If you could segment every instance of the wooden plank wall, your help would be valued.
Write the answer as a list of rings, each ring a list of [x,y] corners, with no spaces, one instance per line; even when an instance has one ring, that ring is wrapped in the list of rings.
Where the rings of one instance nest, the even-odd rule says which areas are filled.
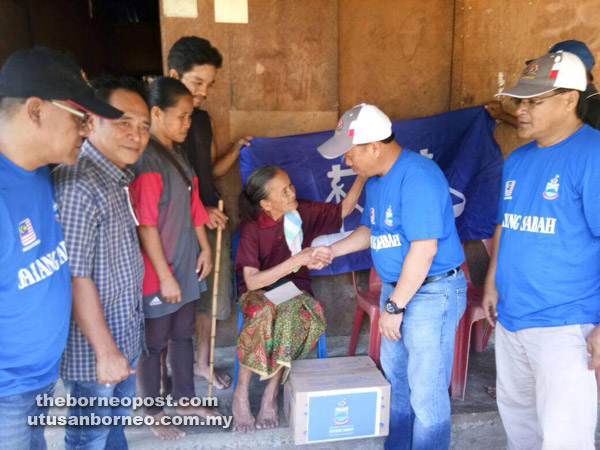
[[[586,42],[598,60],[600,53],[600,0],[563,0],[557,1],[529,0],[456,0],[451,107],[453,109],[480,104],[491,98],[498,90],[500,81],[504,80],[507,89],[517,82],[525,61],[544,54],[553,43],[572,38]],[[523,143],[517,138],[513,129],[509,125],[501,124],[496,127],[496,137],[505,155]],[[600,80],[600,72],[597,64],[593,72],[596,80]],[[512,108],[505,101],[506,109]]]
[[[449,106],[453,36],[452,32],[454,0],[402,0],[382,0],[367,2],[360,0],[341,0],[339,12],[340,33],[339,44],[340,52],[339,89],[340,113],[357,104],[364,102],[376,104],[394,120],[425,116],[447,111]]]
[[[223,24],[214,22],[214,2],[210,0],[198,0],[198,19],[169,18],[163,15],[161,2],[161,27],[163,58],[166,66],[166,55],[174,42],[184,35],[197,35],[208,39],[223,53],[224,61],[215,86],[210,93],[205,106],[217,124],[216,140],[221,152],[226,151],[230,144],[243,135],[275,136],[330,129],[336,125],[338,110],[338,38],[337,1],[325,0],[284,1],[274,0],[254,0],[249,2],[249,24]],[[237,225],[237,196],[241,189],[241,181],[237,167],[217,182],[224,199],[227,211]]]

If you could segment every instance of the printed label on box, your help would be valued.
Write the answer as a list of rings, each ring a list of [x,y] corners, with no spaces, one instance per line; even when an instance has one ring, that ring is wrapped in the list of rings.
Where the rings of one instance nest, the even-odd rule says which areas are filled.
[[[310,395],[308,399],[307,436],[307,442],[316,442],[335,439],[353,439],[359,437],[377,436],[380,414],[380,389],[374,388],[342,393],[320,392]]]

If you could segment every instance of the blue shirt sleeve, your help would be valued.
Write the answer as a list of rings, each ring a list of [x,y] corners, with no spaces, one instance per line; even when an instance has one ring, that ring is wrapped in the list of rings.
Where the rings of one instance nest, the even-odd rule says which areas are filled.
[[[580,179],[580,190],[585,218],[592,234],[595,236],[600,236],[600,170],[600,148],[597,147],[589,149],[588,156],[585,161],[585,166],[583,171],[583,175]]]
[[[370,214],[370,210],[371,208],[369,202],[369,197],[367,189],[367,185],[369,182],[368,180],[367,183],[364,188],[366,192],[365,195],[365,202],[363,211],[361,216],[360,223],[360,224],[365,226],[369,228],[371,228]]]
[[[446,216],[446,208],[451,200],[447,182],[433,171],[427,170],[418,170],[404,180],[400,193],[402,206],[401,215],[401,221],[406,238],[410,241],[445,237],[445,229],[444,224]]]

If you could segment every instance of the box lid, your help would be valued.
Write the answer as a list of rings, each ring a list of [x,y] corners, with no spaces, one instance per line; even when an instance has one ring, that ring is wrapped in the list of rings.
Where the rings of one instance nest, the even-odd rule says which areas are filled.
[[[325,358],[315,359],[305,359],[292,361],[290,374],[311,373],[311,374],[325,372],[345,372],[356,371],[366,369],[371,369],[378,370],[375,364],[369,356],[354,356],[350,357]]]
[[[350,389],[364,388],[385,387],[390,385],[381,373],[377,369],[369,368],[345,372],[330,372],[300,373],[290,374],[289,381],[292,390],[297,393],[310,392],[315,392]]]

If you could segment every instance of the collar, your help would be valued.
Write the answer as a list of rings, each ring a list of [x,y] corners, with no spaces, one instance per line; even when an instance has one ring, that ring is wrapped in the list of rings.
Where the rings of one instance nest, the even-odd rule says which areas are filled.
[[[134,172],[128,167],[122,169],[118,168],[115,164],[110,161],[87,139],[83,143],[80,157],[85,156],[104,174],[114,183],[123,186],[129,185],[134,180]]]
[[[276,221],[270,217],[263,211],[262,210],[258,212],[258,213],[256,221],[261,229],[270,228],[278,225],[282,223],[283,221],[283,215],[282,218],[278,221]]]

